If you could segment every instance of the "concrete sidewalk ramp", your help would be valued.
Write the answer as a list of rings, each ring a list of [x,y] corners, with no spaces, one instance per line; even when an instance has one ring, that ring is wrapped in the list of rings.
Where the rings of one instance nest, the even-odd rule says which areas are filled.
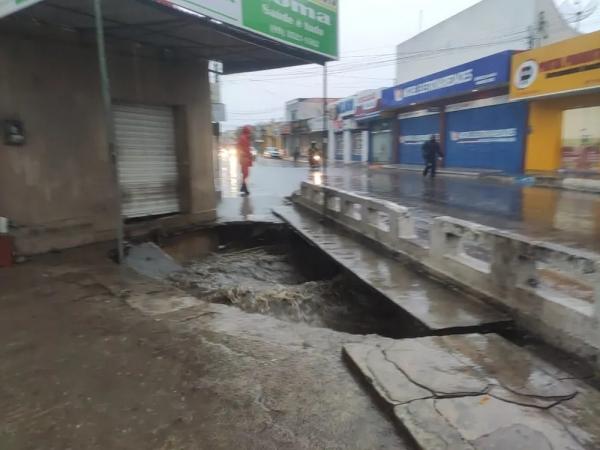
[[[397,421],[422,449],[535,450],[600,449],[600,393],[579,381],[570,379],[569,375],[495,334],[470,334],[409,339],[392,342],[382,339],[380,344],[347,344],[344,348],[344,356],[375,392]]]
[[[183,268],[170,256],[158,246],[151,242],[146,242],[130,247],[125,261],[127,265],[135,271],[140,274],[156,280],[162,281],[166,280],[171,273],[183,271]]]
[[[315,215],[292,206],[276,208],[273,212],[308,241],[319,248],[347,270],[354,274],[365,283],[376,290],[433,332],[450,332],[454,330],[472,329],[479,332],[478,328],[507,324],[511,320],[508,316],[483,302],[477,299],[451,289],[449,287],[416,273],[405,264],[376,251],[355,239],[345,232],[319,222]]]

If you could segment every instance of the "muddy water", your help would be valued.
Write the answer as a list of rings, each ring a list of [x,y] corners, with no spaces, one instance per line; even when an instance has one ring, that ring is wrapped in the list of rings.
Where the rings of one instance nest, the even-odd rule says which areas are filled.
[[[318,280],[309,280],[300,272],[287,247],[269,246],[238,251],[219,253],[188,263],[184,272],[171,275],[171,280],[178,286],[198,297],[211,302],[233,305],[247,312],[273,316],[279,319],[296,323],[305,323],[315,327],[332,329],[355,334],[377,334],[393,337],[399,336],[398,325],[400,321],[395,313],[382,305],[344,275],[338,275],[332,279]]]

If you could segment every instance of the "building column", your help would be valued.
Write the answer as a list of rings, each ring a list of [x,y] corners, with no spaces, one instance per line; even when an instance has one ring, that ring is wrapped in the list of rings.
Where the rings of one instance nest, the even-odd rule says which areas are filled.
[[[329,141],[328,150],[328,161],[335,161],[336,144],[335,133],[333,128],[333,124],[330,124],[328,134],[328,143]]]
[[[351,130],[344,130],[343,134],[344,152],[344,163],[348,164],[352,162],[352,134]]]
[[[187,105],[185,113],[188,166],[187,191],[189,196],[188,203],[188,211],[191,222],[200,222],[214,220],[216,216],[216,196],[215,183],[213,175],[212,120],[210,85],[209,86],[208,70],[205,70],[203,75],[197,81],[201,94],[195,102]]]
[[[369,130],[362,131],[362,143],[363,141],[362,150],[362,155],[361,160],[363,163],[368,162],[369,154],[369,145],[370,141],[369,136],[369,132]]]

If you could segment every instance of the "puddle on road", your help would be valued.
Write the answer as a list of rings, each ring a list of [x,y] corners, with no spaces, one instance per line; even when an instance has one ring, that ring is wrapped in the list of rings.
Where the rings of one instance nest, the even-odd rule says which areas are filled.
[[[390,337],[402,337],[413,332],[408,325],[403,325],[406,321],[399,311],[367,291],[348,276],[335,270],[327,270],[326,278],[314,273],[319,264],[314,258],[303,253],[307,249],[293,249],[286,245],[269,245],[254,248],[216,253],[187,263],[185,272],[172,274],[170,279],[179,287],[197,297],[210,302],[233,305],[247,312],[273,316],[286,321],[355,334],[377,334]]]

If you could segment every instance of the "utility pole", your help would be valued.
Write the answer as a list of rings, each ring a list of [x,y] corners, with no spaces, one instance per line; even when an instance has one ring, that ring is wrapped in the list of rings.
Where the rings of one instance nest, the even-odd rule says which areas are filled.
[[[538,18],[538,21],[536,29],[536,48],[541,47],[544,39],[548,38],[547,29],[547,22],[544,11],[540,11]]]
[[[102,0],[93,0],[94,4],[95,25],[99,68],[106,130],[106,136],[109,154],[113,171],[115,187],[117,196],[117,215],[116,219],[117,233],[117,246],[118,260],[119,264],[124,264],[124,229],[122,217],[121,190],[118,169],[118,149],[116,143],[115,130],[113,118],[112,101],[110,83],[107,64],[102,5]]]
[[[323,136],[322,145],[323,149],[322,153],[323,161],[323,172],[326,173],[328,162],[328,122],[328,98],[327,100],[328,92],[327,67],[326,62],[323,65]]]

